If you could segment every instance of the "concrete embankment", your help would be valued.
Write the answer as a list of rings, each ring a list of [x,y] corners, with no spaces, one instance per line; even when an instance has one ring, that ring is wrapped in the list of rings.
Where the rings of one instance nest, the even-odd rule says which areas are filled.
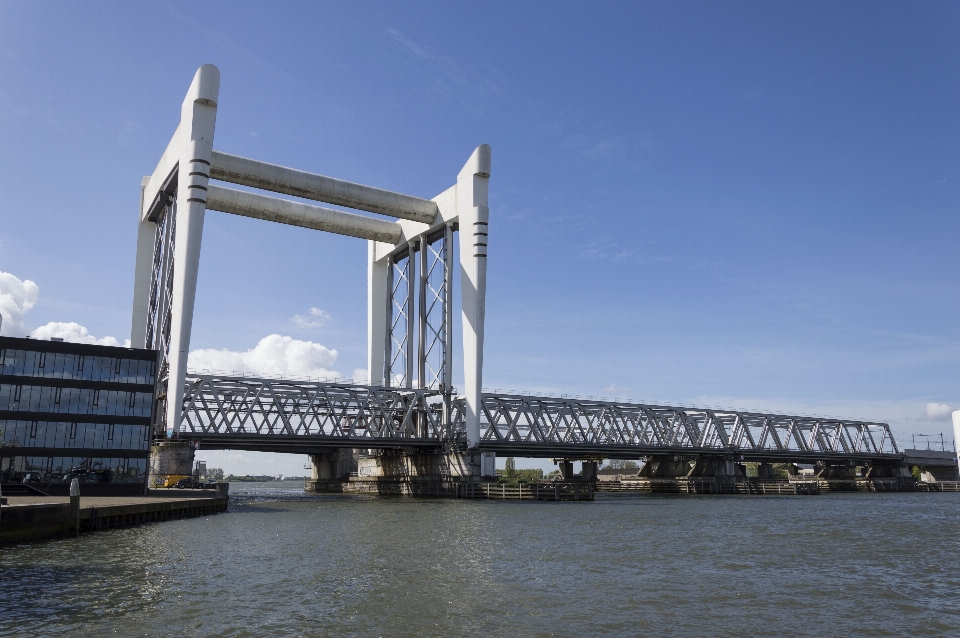
[[[68,535],[78,528],[82,532],[137,525],[144,523],[207,515],[227,511],[228,498],[226,493],[213,490],[193,490],[165,491],[150,490],[150,495],[134,497],[95,497],[81,496],[78,515],[71,509],[70,497],[18,496],[5,497],[7,504],[0,506],[0,544]]]

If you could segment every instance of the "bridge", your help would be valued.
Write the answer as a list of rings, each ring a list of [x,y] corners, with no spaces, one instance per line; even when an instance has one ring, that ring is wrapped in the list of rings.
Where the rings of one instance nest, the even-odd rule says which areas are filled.
[[[886,423],[726,410],[482,392],[487,250],[490,223],[488,201],[492,149],[486,145],[477,146],[449,188],[430,200],[228,154],[213,148],[220,79],[217,67],[206,65],[198,69],[181,107],[181,120],[154,171],[142,181],[131,344],[159,351],[162,384],[154,433],[197,442],[206,449],[239,449],[312,454],[316,465],[333,450],[360,449],[456,457],[465,477],[483,474],[481,457],[500,455],[565,459],[640,458],[722,458],[729,462],[821,463],[845,466],[900,463],[901,454]],[[187,364],[204,218],[208,210],[365,239],[368,258],[367,297],[368,384],[275,379],[188,373]],[[462,327],[462,394],[453,389],[454,310],[458,300]],[[264,191],[332,204],[352,211],[322,207],[255,191]],[[454,300],[454,270],[459,269],[461,298]],[[217,181],[244,186],[242,191],[212,183]]]
[[[654,455],[733,455],[740,461],[811,463],[820,462],[854,462],[860,465],[897,460],[901,454],[887,424],[826,418],[546,396],[481,393],[479,450],[503,455],[551,458],[635,458]],[[208,449],[241,449],[314,454],[333,448],[417,448],[425,451],[468,448],[464,399],[453,400],[450,420],[446,420],[442,394],[429,389],[405,389],[364,385],[216,375],[190,375],[185,392],[182,432]]]

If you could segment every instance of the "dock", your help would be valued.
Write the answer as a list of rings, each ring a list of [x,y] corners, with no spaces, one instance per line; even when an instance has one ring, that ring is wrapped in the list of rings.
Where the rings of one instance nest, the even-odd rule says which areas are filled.
[[[79,506],[79,520],[75,519],[68,496],[4,496],[5,504],[0,505],[0,543],[11,543],[70,535],[78,529],[82,533],[176,519],[216,514],[227,511],[228,499],[227,493],[214,490],[170,490],[150,490],[147,496],[125,496],[115,497],[81,496]]]

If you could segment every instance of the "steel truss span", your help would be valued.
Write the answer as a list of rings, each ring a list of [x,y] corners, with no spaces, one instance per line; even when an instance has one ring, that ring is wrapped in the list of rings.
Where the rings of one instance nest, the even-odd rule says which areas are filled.
[[[244,449],[306,453],[332,447],[379,448],[417,447],[435,448],[452,439],[454,434],[443,424],[443,403],[441,394],[435,390],[376,387],[346,383],[309,382],[231,376],[187,375],[181,429],[182,435],[203,442],[205,448]]]
[[[743,460],[865,460],[898,457],[900,453],[888,424],[804,416],[795,416],[724,410],[517,395],[483,394],[484,413],[481,448],[520,456],[523,450],[536,449],[544,456],[564,456],[565,451],[577,450],[586,456],[592,454],[606,458],[630,458],[660,454],[736,454]]]
[[[736,455],[739,460],[830,461],[858,462],[899,459],[900,452],[887,424],[827,418],[561,398],[485,393],[482,397],[480,449],[513,456],[569,458],[574,457],[633,458],[656,455]],[[200,441],[205,448],[271,450],[303,453],[332,447],[449,449],[467,446],[463,399],[451,401],[449,419],[445,419],[443,396],[438,390],[377,387],[344,383],[313,382],[214,375],[189,375],[186,384],[181,430],[183,436]]]

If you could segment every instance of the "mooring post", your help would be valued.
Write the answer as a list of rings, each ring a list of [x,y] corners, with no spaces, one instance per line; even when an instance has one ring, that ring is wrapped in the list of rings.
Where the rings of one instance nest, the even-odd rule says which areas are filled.
[[[73,535],[78,536],[79,534],[80,522],[79,512],[80,498],[79,483],[77,478],[73,478],[71,481],[69,490],[70,500],[70,512]]]

